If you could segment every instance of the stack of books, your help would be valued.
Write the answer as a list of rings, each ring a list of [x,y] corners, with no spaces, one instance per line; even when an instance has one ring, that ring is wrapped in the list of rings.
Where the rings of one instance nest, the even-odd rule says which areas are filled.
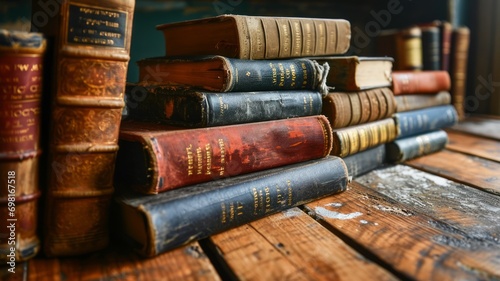
[[[347,20],[279,17],[260,17],[237,15],[224,15],[215,17],[161,25],[156,28],[164,34],[166,45],[166,56],[143,59],[137,62],[140,70],[139,82],[127,85],[124,117],[120,129],[115,175],[117,212],[117,221],[121,221],[122,232],[137,252],[145,256],[153,256],[176,247],[249,222],[270,214],[345,190],[348,182],[348,172],[343,159],[330,154],[334,145],[330,123],[322,113],[323,99],[328,93],[326,83],[329,65],[311,58],[344,54],[350,46],[350,24]]]

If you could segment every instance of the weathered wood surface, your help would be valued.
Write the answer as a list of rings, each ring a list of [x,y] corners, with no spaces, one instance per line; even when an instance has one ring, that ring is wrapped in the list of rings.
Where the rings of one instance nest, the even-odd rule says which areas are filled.
[[[446,148],[450,150],[480,157],[494,161],[500,162],[500,142],[490,139],[476,136],[451,130],[447,131],[449,142]]]
[[[445,150],[418,158],[405,162],[406,165],[459,182],[472,186],[500,196],[500,163],[474,156],[466,155],[462,153]]]
[[[128,248],[120,249],[115,249],[75,258],[38,258],[29,262],[29,280],[38,281],[45,280],[49,281],[78,280],[170,280],[220,280],[219,276],[210,261],[200,247],[198,243],[193,243],[189,245],[169,252],[150,259],[141,258],[130,252]]]
[[[412,207],[401,203],[356,182],[352,182],[348,191],[337,195],[322,199],[305,205],[311,214],[332,228],[334,232],[339,232],[353,243],[359,245],[377,257],[383,262],[411,279],[420,280],[475,280],[500,278],[500,247],[496,246],[484,247],[471,247],[468,236],[459,231],[455,231],[451,225],[427,215],[416,212]]]
[[[500,117],[484,116],[468,116],[465,120],[454,126],[449,130],[454,130],[467,133],[485,137],[490,138],[497,140],[500,140]]]
[[[372,261],[368,260],[346,244],[340,239],[298,208],[293,209],[273,215],[244,226],[216,235],[211,238],[223,258],[239,280],[395,280],[393,275]]]

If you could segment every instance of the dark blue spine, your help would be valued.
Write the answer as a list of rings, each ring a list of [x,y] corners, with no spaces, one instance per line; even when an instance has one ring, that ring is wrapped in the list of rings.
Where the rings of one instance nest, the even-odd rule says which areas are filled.
[[[445,105],[441,106],[431,107],[418,110],[397,113],[393,115],[397,126],[398,132],[397,140],[399,139],[414,135],[417,135],[428,132],[453,126],[458,122],[458,116],[455,108],[451,105]]]
[[[448,137],[445,131],[439,130],[418,135],[396,140],[390,143],[386,144],[386,149],[387,161],[391,163],[399,163],[439,151],[445,148],[445,147],[448,142]]]
[[[383,144],[370,149],[360,152],[354,154],[343,158],[347,167],[350,176],[354,178],[378,168],[384,165],[386,157],[385,145]]]

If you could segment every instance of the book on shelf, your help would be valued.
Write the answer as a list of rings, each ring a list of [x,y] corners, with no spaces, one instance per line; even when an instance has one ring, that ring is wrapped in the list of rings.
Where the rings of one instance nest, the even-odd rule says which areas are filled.
[[[0,231],[0,260],[7,263],[27,260],[35,256],[40,251],[40,239],[37,233],[38,219],[38,201],[40,196],[39,175],[40,156],[43,151],[40,143],[41,135],[41,118],[43,91],[43,78],[44,58],[46,51],[46,40],[41,33],[15,31],[0,29],[0,89],[1,93],[0,114],[0,170],[2,181],[0,185],[0,217],[2,224]]]
[[[123,94],[125,89],[127,68],[130,57],[130,43],[135,2],[131,0],[115,0],[99,2],[92,0],[56,1],[53,16],[48,16],[46,21],[40,21],[46,13],[47,6],[41,1],[32,0],[32,29],[44,33],[50,44],[48,53],[51,57],[47,74],[50,84],[48,95],[51,99],[49,127],[48,161],[45,165],[48,179],[46,184],[42,226],[43,234],[43,251],[48,256],[63,256],[87,253],[105,248],[109,241],[109,208],[113,191],[113,172],[118,143],[118,134],[124,100]]]
[[[332,146],[331,128],[327,119],[321,115],[285,119],[205,128],[193,128],[175,127],[143,122],[123,121],[120,131],[120,148],[116,162],[115,181],[119,183],[126,183],[143,193],[153,194],[184,186],[218,179],[323,157],[330,153]]]
[[[394,70],[423,70],[422,47],[422,30],[417,26],[413,26],[411,27],[396,29],[390,29],[382,30],[375,39],[376,39],[375,48],[375,56],[386,56],[394,58]]]
[[[463,120],[465,116],[464,104],[466,95],[467,77],[468,55],[470,40],[470,29],[464,26],[455,28],[452,33],[452,40],[450,60],[450,64],[451,88],[450,90],[452,98],[452,103],[457,111],[460,120]]]
[[[440,48],[439,57],[440,65],[439,69],[447,71],[449,70],[450,57],[451,47],[451,42],[452,32],[453,28],[451,23],[446,21],[438,20],[433,20],[435,21],[419,24],[418,26],[422,28],[434,27],[438,28],[439,34],[439,44]]]
[[[389,87],[385,87],[361,91],[351,92],[330,92],[327,96],[323,97],[322,109],[321,113],[329,119],[332,128],[341,128],[370,122],[391,117],[396,110],[396,102],[393,93]]]
[[[312,58],[321,64],[328,63],[330,69],[329,69],[326,80],[326,85],[329,87],[333,87],[335,91],[357,91],[375,88],[391,86],[392,80],[391,74],[394,61],[394,59],[390,57],[347,56],[320,57]]]
[[[451,103],[451,94],[447,91],[441,91],[434,94],[424,94],[426,95],[418,94],[398,95],[394,97],[397,105],[397,112],[401,112],[415,110],[430,107],[442,105],[446,105]]]
[[[209,127],[256,122],[315,115],[321,114],[322,102],[322,96],[319,92],[310,90],[270,91],[248,92],[228,92],[224,93],[201,91],[189,89],[175,88],[164,86],[143,86],[135,84],[128,84],[126,92],[126,106],[123,114],[127,119],[132,120],[158,123],[176,126],[189,127]]]
[[[436,152],[444,149],[448,141],[448,137],[446,132],[442,130],[433,131],[398,139],[386,144],[386,154],[388,163],[399,163]]]
[[[168,85],[185,87],[208,91],[221,92],[263,91],[292,90],[318,90],[326,89],[325,80],[328,70],[313,60],[302,58],[274,60],[252,60],[231,58],[215,55],[210,56],[190,56],[173,58],[167,57],[160,57],[146,58],[138,61],[139,73],[139,83],[147,85]]]
[[[425,71],[392,71],[392,79],[393,83],[392,88],[394,95],[419,94],[434,94],[441,91],[449,91],[451,86],[450,74],[446,71],[439,70],[437,71],[432,71],[429,70]]]
[[[157,255],[195,240],[205,238],[217,233],[254,221],[265,216],[316,200],[325,196],[332,195],[346,190],[348,181],[348,172],[342,159],[334,156],[327,156],[322,158],[218,180],[192,185],[155,195],[146,195],[128,192],[120,193],[116,196],[116,213],[122,230],[119,232],[134,250],[140,254],[148,257]],[[128,190],[126,186],[122,189]]]
[[[394,114],[393,117],[396,123],[397,130],[398,132],[397,139],[401,139],[410,136],[417,135],[428,132],[453,126],[458,122],[458,116],[455,108],[451,105],[444,105],[404,112],[399,112]]]
[[[359,125],[351,126],[333,130],[333,147],[331,151],[331,155],[342,157],[352,155],[376,146],[382,144],[389,142],[395,139],[397,135],[397,132],[395,122],[393,118],[384,119]]]
[[[441,53],[440,38],[439,28],[435,26],[420,26],[422,34],[422,60],[423,70],[441,70],[440,53]]]
[[[374,147],[348,156],[343,158],[347,168],[350,179],[355,179],[359,176],[381,167],[386,163],[386,148],[385,144],[380,144]]]
[[[234,15],[225,15],[159,25],[156,28],[163,33],[165,41],[166,56],[203,55],[220,55],[228,57],[244,59],[270,59],[315,56],[335,55],[346,53],[350,46],[351,30],[349,21],[342,19],[286,17]]]

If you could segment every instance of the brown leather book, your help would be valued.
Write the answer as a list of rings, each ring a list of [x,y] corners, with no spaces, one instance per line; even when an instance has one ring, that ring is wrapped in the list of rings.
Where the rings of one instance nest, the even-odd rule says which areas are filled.
[[[363,151],[381,144],[393,141],[397,136],[397,130],[395,122],[393,118],[386,118],[381,120],[334,130],[333,133],[333,147],[330,155],[345,157]]]
[[[158,25],[157,29],[163,33],[165,40],[167,56],[202,55],[220,55],[233,58],[248,59],[266,59],[343,54],[350,48],[351,29],[349,21],[341,19],[286,17],[249,16],[241,15],[221,15],[219,16],[180,22]]]
[[[390,117],[396,110],[396,102],[393,93],[389,87],[385,87],[356,92],[331,92],[323,98],[322,114],[326,116],[330,122],[332,128],[341,128],[370,122]]]
[[[392,88],[394,95],[417,94],[434,94],[441,91],[449,91],[451,86],[450,74],[446,71],[393,71],[392,76],[393,83]]]
[[[442,91],[435,94],[430,94],[422,95],[420,94],[402,95],[395,96],[395,100],[397,105],[397,112],[401,112],[408,111],[430,107],[449,104],[451,103],[451,96],[449,92],[445,91]]]
[[[9,266],[6,271],[15,270],[15,262],[28,260],[37,254],[40,248],[40,242],[37,232],[37,213],[38,199],[40,195],[38,166],[42,149],[40,145],[41,107],[43,93],[42,89],[44,58],[46,47],[46,41],[41,33],[18,32],[0,29],[0,90],[1,94],[0,109],[0,172],[2,179],[0,186],[0,218],[2,227],[0,229],[0,260]]]
[[[422,34],[421,29],[417,26],[407,28],[382,30],[376,39],[376,56],[386,56],[393,57],[395,62],[394,65],[394,70],[423,70],[422,47]]]
[[[190,129],[141,122],[123,121],[120,131],[120,150],[117,157],[115,177],[117,184],[125,183],[142,193],[153,194],[189,185],[271,168],[323,157],[329,154],[332,147],[331,128],[327,119],[321,115],[311,116],[206,128]]]
[[[450,64],[451,88],[452,103],[457,111],[460,120],[463,120],[465,116],[464,103],[466,92],[467,74],[468,58],[468,54],[470,42],[470,31],[468,27],[459,27],[454,29],[452,35],[452,47]]]
[[[330,69],[329,69],[326,81],[327,86],[333,87],[335,91],[357,91],[375,88],[391,86],[391,75],[394,59],[390,57],[369,57],[347,56],[340,56],[336,57],[323,57],[309,58],[316,60],[319,64],[328,63]]]
[[[46,173],[48,178],[45,193],[44,219],[42,224],[44,253],[49,256],[58,256],[82,254],[105,248],[109,241],[109,206],[113,190],[113,175],[121,114],[124,103],[124,93],[129,56],[133,14],[135,2],[131,0],[123,0],[99,1],[95,0],[57,1],[53,15],[47,15],[47,8],[42,1],[33,0],[32,5],[32,29],[43,31],[50,41],[52,59],[48,75],[51,81],[49,97],[51,96],[49,144],[47,150],[49,154]]]

